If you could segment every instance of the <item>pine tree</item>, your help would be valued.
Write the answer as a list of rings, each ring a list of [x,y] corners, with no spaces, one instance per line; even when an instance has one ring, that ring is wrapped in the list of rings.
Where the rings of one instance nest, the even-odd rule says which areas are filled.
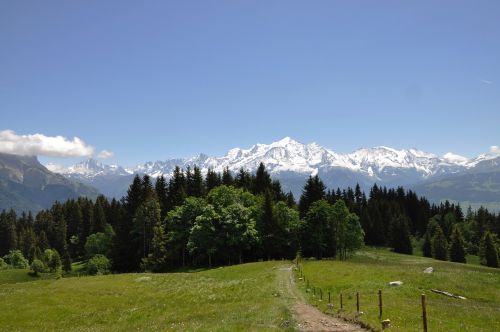
[[[62,262],[63,270],[67,273],[71,272],[72,268],[72,262],[68,251],[67,250],[63,253]]]
[[[17,248],[17,236],[15,218],[16,220],[15,214],[12,209],[11,212],[7,213],[4,210],[0,215],[0,257],[1,257],[9,253],[9,251]]]
[[[499,261],[497,244],[494,242],[492,234],[488,231],[486,231],[481,239],[479,252],[480,262],[483,265],[491,267],[499,267]]]
[[[262,213],[260,223],[258,223],[258,230],[260,235],[264,257],[268,259],[277,258],[276,248],[278,244],[276,242],[277,225],[273,210],[273,200],[271,192],[269,190],[264,193],[264,199],[262,207]]]
[[[186,196],[186,181],[185,176],[182,170],[177,166],[176,166],[173,173],[172,177],[169,182],[168,191],[168,209],[169,211],[173,209],[177,206],[182,205]]]
[[[245,189],[246,190],[250,191],[251,189],[252,183],[252,179],[250,173],[245,170],[246,169],[241,168],[236,176],[235,181],[234,180],[236,187]]]
[[[466,263],[466,257],[465,242],[459,228],[455,225],[451,236],[450,243],[449,257],[452,262]]]
[[[155,184],[155,192],[160,206],[162,219],[166,216],[167,212],[168,201],[167,192],[167,185],[165,179],[163,175],[162,175],[158,177],[157,178]]]
[[[272,188],[272,180],[263,163],[260,163],[258,168],[257,169],[254,180],[253,181],[253,188],[252,192],[255,194],[262,194],[266,192],[267,190],[271,190]]]
[[[232,175],[228,167],[226,167],[223,169],[222,180],[222,184],[227,186],[231,186],[234,184],[234,180]]]
[[[147,258],[143,258],[143,269],[149,271],[156,272],[160,272],[166,270],[167,249],[166,251],[167,239],[165,234],[163,222],[158,218],[155,225],[153,229],[153,238],[152,238],[150,251]]]
[[[205,181],[207,193],[208,192],[221,184],[221,180],[220,175],[216,172],[212,170],[214,169],[209,168],[206,175],[206,179]]]
[[[432,254],[433,258],[441,260],[447,260],[448,246],[448,244],[445,236],[440,226],[437,226],[432,240]]]
[[[312,204],[317,201],[325,198],[325,186],[316,174],[314,177],[310,176],[307,181],[305,185],[301,196],[299,202],[299,213],[301,218],[304,218]]]
[[[104,196],[99,196],[96,201],[94,205],[93,219],[93,223],[90,232],[92,234],[99,232],[103,232],[105,226],[107,222],[103,204],[103,202],[101,201],[105,200]]]
[[[424,236],[424,241],[422,245],[422,252],[424,257],[432,257],[432,241],[429,230],[427,231]]]
[[[201,197],[205,196],[206,192],[206,190],[201,171],[197,166],[194,166],[193,170],[190,175],[186,175],[187,181],[187,196],[196,197]]]
[[[408,218],[401,215],[397,215],[394,220],[393,218],[392,224],[391,245],[394,251],[398,253],[408,254],[412,255],[413,251],[408,223]]]

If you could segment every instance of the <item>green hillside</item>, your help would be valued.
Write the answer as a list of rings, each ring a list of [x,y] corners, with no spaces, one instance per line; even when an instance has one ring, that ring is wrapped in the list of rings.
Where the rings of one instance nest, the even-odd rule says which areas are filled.
[[[356,292],[360,292],[360,310],[364,313],[358,318],[376,329],[381,327],[378,308],[378,290],[381,289],[383,294],[383,319],[390,319],[392,323],[391,331],[422,331],[421,306],[421,294],[426,294],[428,315],[429,331],[500,331],[500,270],[476,265],[445,262],[428,258],[396,254],[384,249],[365,249],[354,256],[351,260],[343,262],[335,261],[311,261],[303,260],[300,265],[309,286],[307,294],[310,302],[326,311],[327,295],[330,291],[336,312],[340,304],[339,294],[343,293],[344,307],[343,316],[352,319],[356,317]],[[464,296],[466,300],[457,299],[433,293],[431,289],[441,290]],[[397,287],[389,286],[390,281],[403,281],[402,285]],[[430,274],[422,273],[428,267],[434,267],[434,272]],[[324,300],[319,302],[319,289],[323,290]],[[299,282],[301,289],[306,292],[307,285],[303,282]]]
[[[148,274],[125,274],[91,277],[79,277],[25,282],[29,277],[25,271],[19,270],[15,272],[16,278],[11,270],[0,271],[0,322],[1,330],[14,331],[38,331],[42,330],[79,331],[180,330],[184,331],[203,330],[233,331],[242,330],[277,330],[284,321],[289,320],[288,301],[285,297],[277,296],[280,292],[276,270],[287,263],[275,262],[265,262],[240,265],[190,273]]]

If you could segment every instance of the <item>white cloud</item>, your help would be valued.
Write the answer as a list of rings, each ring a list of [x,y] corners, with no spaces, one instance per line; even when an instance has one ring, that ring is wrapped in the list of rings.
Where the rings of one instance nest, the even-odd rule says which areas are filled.
[[[11,130],[0,131],[0,152],[21,155],[32,155],[54,157],[88,157],[94,155],[94,148],[75,136],[72,140],[61,136],[46,136],[42,134],[24,135],[19,135]]]
[[[455,154],[451,152],[448,152],[443,156],[446,161],[453,163],[465,163],[469,160],[466,157]]]
[[[491,152],[489,153],[496,155],[500,155],[500,147],[498,146],[491,146],[489,151]]]
[[[482,83],[490,85],[493,84],[493,81],[492,81],[481,79],[480,82],[482,82]]]
[[[114,153],[110,151],[106,150],[102,150],[97,156],[97,158],[102,159],[106,159],[110,158],[114,156]]]

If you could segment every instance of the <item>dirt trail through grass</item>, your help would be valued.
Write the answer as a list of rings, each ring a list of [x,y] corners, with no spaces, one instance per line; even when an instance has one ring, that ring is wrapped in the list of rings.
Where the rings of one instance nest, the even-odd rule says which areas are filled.
[[[294,319],[297,325],[296,328],[300,331],[326,331],[349,332],[364,332],[369,330],[364,329],[357,325],[323,313],[315,307],[308,304],[307,303],[295,284],[292,271],[292,267],[283,267],[278,270],[279,276],[279,281],[283,292],[291,299],[292,305],[292,311]]]

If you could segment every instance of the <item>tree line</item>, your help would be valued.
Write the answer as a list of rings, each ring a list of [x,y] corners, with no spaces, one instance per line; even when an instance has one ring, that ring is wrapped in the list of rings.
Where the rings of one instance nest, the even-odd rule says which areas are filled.
[[[498,266],[498,240],[500,217],[482,208],[475,212],[468,210],[465,217],[460,206],[446,202],[440,205],[430,204],[427,200],[401,188],[389,189],[375,185],[371,188],[367,197],[358,185],[354,188],[327,190],[318,175],[307,178],[300,200],[296,203],[292,194],[283,192],[280,182],[271,178],[262,163],[254,174],[242,169],[235,174],[226,169],[220,174],[210,169],[204,176],[197,166],[183,170],[177,166],[168,182],[162,175],[153,181],[148,175],[135,177],[126,194],[120,201],[99,196],[95,201],[84,198],[55,203],[52,207],[36,214],[26,213],[17,216],[13,210],[0,213],[0,258],[17,249],[30,263],[37,259],[43,262],[45,250],[52,249],[60,255],[64,270],[71,269],[71,261],[90,260],[89,268],[94,272],[166,271],[185,266],[209,266],[270,259],[293,258],[299,253],[303,256],[320,258],[333,257],[344,259],[363,244],[392,247],[395,251],[411,254],[414,246],[412,240],[418,239],[425,255],[429,246],[431,256],[439,251],[440,240],[445,239],[446,258],[454,259],[456,252],[480,254],[486,266],[496,257]]]

